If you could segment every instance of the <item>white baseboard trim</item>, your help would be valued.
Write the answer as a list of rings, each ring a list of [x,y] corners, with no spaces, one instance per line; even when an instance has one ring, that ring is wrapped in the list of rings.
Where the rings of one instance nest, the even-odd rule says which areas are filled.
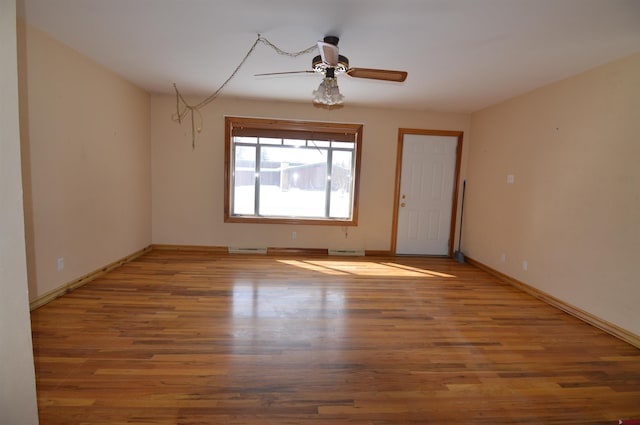
[[[228,247],[228,253],[231,254],[261,254],[266,255],[267,253],[267,248],[265,247]]]
[[[361,249],[328,249],[328,255],[337,256],[365,256],[365,250]]]

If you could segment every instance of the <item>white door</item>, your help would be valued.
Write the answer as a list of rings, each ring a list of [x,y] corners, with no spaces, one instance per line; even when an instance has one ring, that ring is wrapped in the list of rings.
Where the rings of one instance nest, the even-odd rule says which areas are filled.
[[[454,136],[441,136],[410,134],[405,134],[403,138],[402,161],[400,181],[400,191],[397,230],[396,253],[408,255],[448,255],[449,251],[456,159],[458,138]]]

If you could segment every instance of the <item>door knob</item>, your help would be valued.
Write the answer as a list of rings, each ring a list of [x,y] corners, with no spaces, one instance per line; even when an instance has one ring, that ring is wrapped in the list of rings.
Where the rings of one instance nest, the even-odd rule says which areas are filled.
[[[403,201],[400,205],[401,207],[405,207],[406,205],[405,201],[404,203]]]

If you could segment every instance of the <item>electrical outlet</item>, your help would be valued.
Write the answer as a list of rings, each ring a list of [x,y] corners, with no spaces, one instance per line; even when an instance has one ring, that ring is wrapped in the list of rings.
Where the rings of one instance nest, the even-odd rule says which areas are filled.
[[[506,262],[506,255],[507,254],[503,253],[501,255],[501,262]]]
[[[294,230],[291,234],[291,238],[292,240],[296,240],[297,238],[297,232],[295,231]]]
[[[513,174],[509,174],[508,176],[507,174],[507,183],[510,184],[514,184],[515,182],[515,176]]]
[[[57,269],[58,271],[62,271],[64,268],[64,258],[58,258],[57,261]]]
[[[528,262],[527,260],[523,260],[522,265],[522,269],[525,271],[529,270],[528,269]]]

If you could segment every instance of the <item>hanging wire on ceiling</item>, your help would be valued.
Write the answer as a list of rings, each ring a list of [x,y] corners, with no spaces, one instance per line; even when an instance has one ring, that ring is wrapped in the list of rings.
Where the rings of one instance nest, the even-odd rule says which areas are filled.
[[[316,44],[306,49],[296,52],[288,52],[281,49],[265,38],[258,34],[255,41],[241,61],[230,75],[215,92],[200,102],[194,105],[189,104],[182,95],[174,82],[173,86],[176,94],[176,111],[171,118],[181,124],[186,117],[190,116],[192,136],[192,149],[195,149],[195,144],[196,132],[201,132],[203,119],[200,110],[214,100],[224,88],[235,76],[240,69],[253,52],[258,44],[261,43],[274,49],[278,54],[291,57],[296,57],[313,52],[318,48]],[[201,126],[196,128],[195,121],[195,115],[197,112]]]

